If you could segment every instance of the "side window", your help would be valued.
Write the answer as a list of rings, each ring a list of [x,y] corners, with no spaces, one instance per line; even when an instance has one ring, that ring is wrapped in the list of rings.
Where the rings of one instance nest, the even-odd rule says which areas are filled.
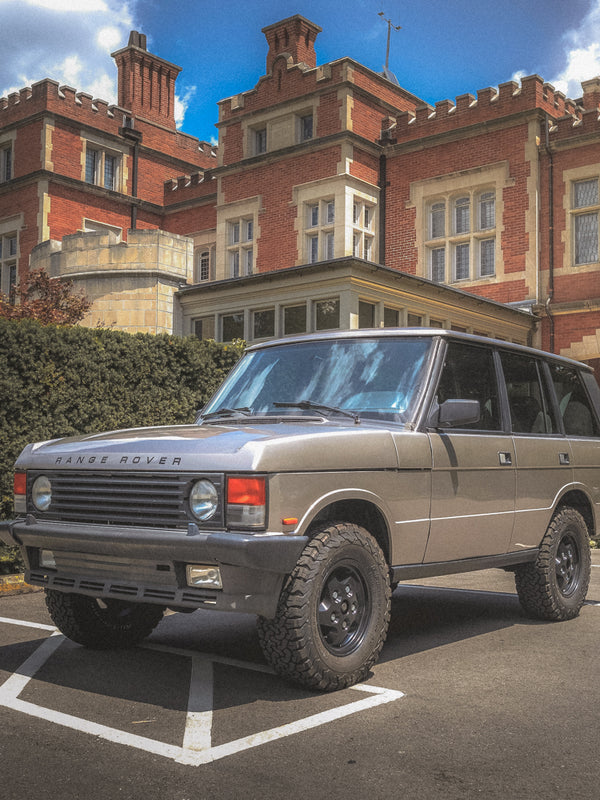
[[[537,360],[524,355],[513,353],[503,352],[500,356],[505,379],[513,433],[557,433],[558,429],[555,416],[541,370],[541,365]]]
[[[577,370],[561,364],[553,363],[549,366],[566,435],[579,436],[599,436],[599,428],[597,419]]]
[[[445,361],[437,393],[437,401],[440,405],[448,399],[467,399],[480,401],[481,415],[479,422],[464,427],[469,429],[494,431],[501,429],[501,421],[496,374],[492,350],[488,348],[473,346],[455,342],[450,342],[447,349]]]

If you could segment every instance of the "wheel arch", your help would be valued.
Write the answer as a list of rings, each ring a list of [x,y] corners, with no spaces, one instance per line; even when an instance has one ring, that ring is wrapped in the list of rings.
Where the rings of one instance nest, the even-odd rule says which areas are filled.
[[[564,508],[569,507],[573,508],[579,512],[583,518],[587,527],[589,537],[594,538],[596,534],[596,522],[593,504],[587,493],[580,488],[573,487],[563,494],[557,503],[555,513]]]
[[[376,540],[388,564],[391,565],[391,543],[390,530],[385,515],[375,502],[366,498],[344,498],[334,500],[321,508],[315,515],[308,526],[307,535],[311,538],[324,522],[332,522],[330,521],[353,523],[365,528]]]

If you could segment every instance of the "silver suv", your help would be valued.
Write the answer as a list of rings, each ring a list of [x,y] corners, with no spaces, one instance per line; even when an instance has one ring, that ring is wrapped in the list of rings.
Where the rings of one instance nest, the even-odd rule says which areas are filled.
[[[495,567],[514,571],[519,599],[526,613],[550,621],[576,617],[584,601],[590,577],[590,546],[600,494],[600,391],[588,366],[523,347],[453,332],[418,329],[389,329],[301,337],[251,346],[193,425],[118,431],[28,445],[17,460],[15,478],[16,519],[0,525],[3,541],[20,545],[27,566],[26,581],[46,588],[47,606],[56,625],[70,639],[92,648],[128,646],[149,635],[167,608],[188,612],[199,608],[256,613],[263,652],[277,672],[305,686],[331,691],[364,679],[380,653],[388,629],[391,590],[401,580]]]

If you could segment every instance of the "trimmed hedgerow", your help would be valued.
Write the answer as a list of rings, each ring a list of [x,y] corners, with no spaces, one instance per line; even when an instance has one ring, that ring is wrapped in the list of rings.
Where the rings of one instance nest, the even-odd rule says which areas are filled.
[[[7,519],[12,513],[12,478],[14,461],[23,447],[30,442],[98,431],[158,424],[192,423],[196,411],[202,407],[241,355],[243,344],[224,345],[191,337],[128,333],[100,328],[43,326],[32,320],[15,321],[0,319],[0,516]]]

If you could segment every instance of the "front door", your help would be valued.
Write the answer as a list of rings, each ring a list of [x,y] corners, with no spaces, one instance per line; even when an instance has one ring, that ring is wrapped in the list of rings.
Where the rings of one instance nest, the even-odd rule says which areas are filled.
[[[504,553],[508,549],[513,527],[515,503],[515,458],[512,436],[504,430],[498,386],[496,364],[492,349],[484,346],[449,342],[435,401],[440,404],[449,399],[470,399],[479,401],[481,412],[479,421],[459,430],[454,429],[430,431],[433,467],[430,533],[424,561],[428,563]]]

